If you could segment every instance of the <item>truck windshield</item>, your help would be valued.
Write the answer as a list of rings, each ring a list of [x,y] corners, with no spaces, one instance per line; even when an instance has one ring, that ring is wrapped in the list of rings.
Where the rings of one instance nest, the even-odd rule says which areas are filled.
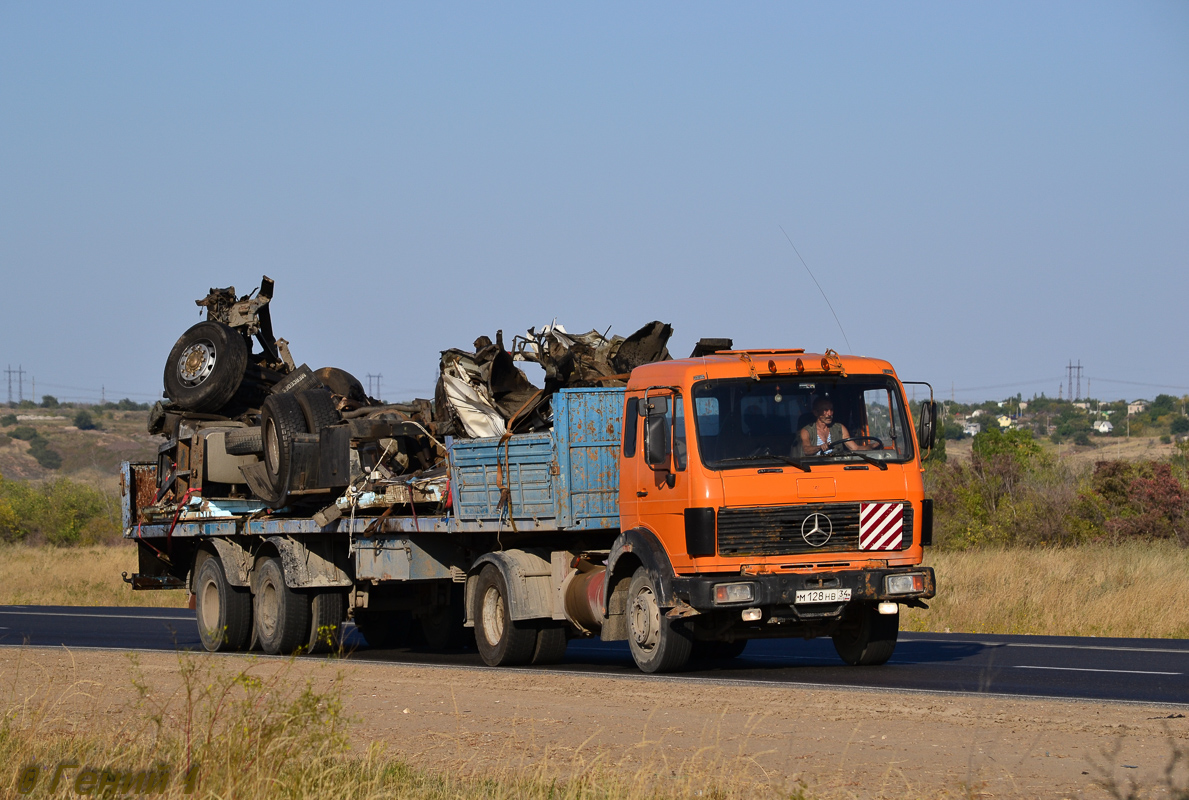
[[[702,381],[693,385],[692,400],[698,445],[703,463],[710,469],[746,468],[756,463],[785,464],[790,459],[809,467],[823,463],[904,462],[912,458],[913,447],[898,382],[883,375],[856,375],[793,380],[785,376],[760,379],[735,379]]]

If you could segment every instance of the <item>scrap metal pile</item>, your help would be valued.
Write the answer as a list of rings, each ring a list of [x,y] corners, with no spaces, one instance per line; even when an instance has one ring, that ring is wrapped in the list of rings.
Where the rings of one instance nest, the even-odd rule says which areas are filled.
[[[234,287],[212,290],[196,304],[206,310],[206,319],[187,330],[172,348],[164,370],[165,401],[156,403],[150,415],[149,431],[167,440],[158,450],[156,499],[149,517],[217,517],[279,509],[322,509],[314,516],[324,524],[344,513],[371,513],[403,504],[433,512],[448,503],[445,437],[472,438],[548,430],[553,425],[549,401],[558,390],[572,387],[623,386],[635,366],[671,358],[666,346],[673,329],[662,322],[651,322],[626,338],[593,331],[575,336],[556,323],[514,337],[509,350],[498,330],[494,342],[484,335],[474,342],[474,351],[443,350],[435,398],[385,404],[367,395],[359,381],[344,369],[296,366],[286,341],[274,337],[269,309],[275,283],[265,275],[258,290],[238,298]],[[533,385],[517,362],[536,362],[544,371],[544,386]]]

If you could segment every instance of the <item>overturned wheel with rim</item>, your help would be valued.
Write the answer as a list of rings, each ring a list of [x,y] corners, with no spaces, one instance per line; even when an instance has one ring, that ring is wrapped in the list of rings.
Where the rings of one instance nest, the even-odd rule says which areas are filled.
[[[172,349],[166,363],[163,379],[166,396],[175,403],[188,410],[203,413],[218,411],[234,397],[243,381],[249,353],[247,344],[240,334],[225,324],[213,321],[205,321],[194,325],[181,336]]]
[[[216,554],[200,553],[200,561],[195,574],[195,609],[200,638],[205,649],[212,652],[242,650],[248,648],[252,635],[252,600],[248,588],[232,586],[228,581],[222,563]]]
[[[694,642],[678,621],[669,619],[660,606],[659,593],[653,579],[644,567],[639,567],[630,581],[626,609],[629,646],[634,660],[642,671],[648,673],[666,672],[680,669],[688,662]]]

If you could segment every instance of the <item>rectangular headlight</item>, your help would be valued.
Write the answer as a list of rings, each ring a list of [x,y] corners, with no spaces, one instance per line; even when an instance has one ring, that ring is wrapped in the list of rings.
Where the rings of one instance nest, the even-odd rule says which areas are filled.
[[[920,592],[924,590],[924,576],[920,574],[908,574],[906,575],[897,575],[887,576],[885,584],[887,594],[908,594],[916,592]]]
[[[720,584],[715,586],[714,594],[716,603],[726,603],[749,602],[754,599],[754,586],[749,583],[733,583],[729,584]]]

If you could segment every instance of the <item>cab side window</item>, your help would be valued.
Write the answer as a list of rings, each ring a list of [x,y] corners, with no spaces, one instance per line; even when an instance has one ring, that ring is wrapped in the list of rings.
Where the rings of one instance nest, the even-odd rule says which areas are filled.
[[[625,413],[623,427],[623,455],[629,458],[635,456],[638,431],[640,423],[638,412],[638,398],[633,397],[627,399],[625,406]]]
[[[673,426],[673,458],[675,471],[684,471],[687,465],[688,453],[683,405],[683,396],[675,394],[672,399],[673,414],[672,418]]]

